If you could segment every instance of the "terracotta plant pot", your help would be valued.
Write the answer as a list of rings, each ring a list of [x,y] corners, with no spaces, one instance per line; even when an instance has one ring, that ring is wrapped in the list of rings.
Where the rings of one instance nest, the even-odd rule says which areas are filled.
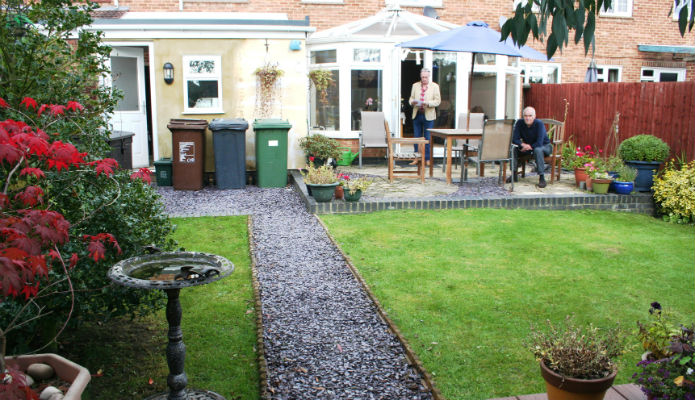
[[[585,182],[588,176],[585,168],[575,168],[574,172],[575,174],[575,178],[576,186],[580,188],[580,182]]]
[[[334,196],[336,200],[338,200],[343,199],[344,195],[344,190],[343,186],[338,185],[335,189]]]
[[[541,373],[546,383],[547,396],[548,400],[601,400],[605,397],[606,392],[612,385],[617,372],[614,372],[605,378],[588,380],[563,377],[551,370],[541,361],[540,363]]]
[[[10,356],[4,358],[6,365],[11,366],[24,372],[29,365],[36,363],[44,363],[52,366],[55,371],[57,376],[62,380],[71,384],[69,389],[64,396],[63,400],[80,400],[85,389],[91,378],[89,371],[85,368],[73,362],[55,354],[38,354],[34,355]]]

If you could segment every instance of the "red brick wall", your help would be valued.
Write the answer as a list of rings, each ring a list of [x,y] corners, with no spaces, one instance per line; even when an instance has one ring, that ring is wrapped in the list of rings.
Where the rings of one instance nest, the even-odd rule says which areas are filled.
[[[695,31],[686,34],[685,38],[680,36],[676,22],[667,13],[673,0],[634,0],[632,18],[597,17],[595,58],[598,64],[622,65],[623,82],[639,82],[641,67],[648,63],[652,66],[674,67],[687,66],[687,81],[695,80],[695,64],[691,61],[686,64],[681,57],[666,54],[638,52],[637,44],[688,45],[692,46],[695,41]],[[194,2],[184,1],[184,11],[255,12],[267,12],[286,13],[290,19],[297,20],[309,15],[311,26],[321,30],[371,16],[385,7],[385,0],[344,0],[343,4],[321,4],[303,3],[299,0],[250,0],[240,3]],[[483,20],[495,29],[500,29],[498,21],[501,14],[508,17],[513,14],[512,0],[473,1],[469,0],[443,0],[443,7],[436,10],[442,20],[458,24],[462,24],[475,20]],[[582,43],[574,46],[573,39],[574,33],[570,33],[571,37],[569,45],[555,55],[554,61],[562,64],[562,83],[582,82],[592,54],[585,55]],[[126,7],[131,11],[160,11],[177,12],[179,5],[179,0],[119,0],[119,7]],[[542,51],[544,43],[529,41],[529,45]],[[415,7],[403,7],[409,11],[420,15],[423,9]]]

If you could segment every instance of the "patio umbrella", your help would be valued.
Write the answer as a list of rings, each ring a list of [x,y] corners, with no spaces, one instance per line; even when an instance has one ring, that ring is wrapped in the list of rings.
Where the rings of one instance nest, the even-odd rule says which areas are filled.
[[[472,80],[475,61],[475,55],[479,53],[488,54],[505,55],[515,57],[523,57],[546,60],[546,56],[527,46],[517,47],[511,40],[501,41],[501,33],[490,28],[487,23],[480,21],[473,21],[461,27],[412,40],[401,43],[396,46],[414,49],[420,49],[436,51],[467,52],[472,53],[471,68],[469,79],[467,129],[469,124],[470,114]]]

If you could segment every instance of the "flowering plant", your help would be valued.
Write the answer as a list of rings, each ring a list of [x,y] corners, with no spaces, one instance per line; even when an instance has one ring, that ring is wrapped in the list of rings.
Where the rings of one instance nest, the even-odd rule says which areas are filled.
[[[306,172],[300,171],[304,179],[305,184],[332,184],[338,182],[338,177],[335,172],[333,168],[329,165],[323,165],[317,168],[314,165],[314,156],[309,157],[310,162]]]
[[[21,121],[8,119],[0,122],[0,174],[2,187],[0,194],[0,302],[9,301],[24,302],[7,325],[0,326],[0,393],[15,394],[19,392],[29,395],[23,376],[16,371],[5,369],[4,358],[8,334],[45,314],[46,310],[35,301],[51,294],[64,293],[57,289],[59,284],[67,282],[74,309],[75,302],[74,291],[70,275],[80,258],[75,252],[66,260],[61,247],[69,241],[71,224],[61,212],[50,210],[50,184],[46,184],[46,176],[76,171],[81,173],[111,176],[118,163],[110,158],[89,161],[88,154],[78,152],[74,145],[53,139],[44,130]],[[46,126],[69,114],[79,114],[85,108],[79,103],[70,100],[66,105],[50,104],[39,105],[33,98],[25,97],[18,108],[12,108],[4,99],[0,98],[0,107],[9,109],[36,125],[34,119],[28,115],[30,110],[36,113],[36,120],[46,122]],[[81,239],[86,243],[90,258],[96,263],[103,259],[108,246],[121,253],[120,246],[111,233],[99,233],[95,235],[84,235]],[[134,173],[133,179],[150,179],[149,170]],[[72,313],[72,307],[61,329],[47,344],[55,340],[65,327]]]
[[[676,336],[679,331],[677,327],[671,320],[671,314],[663,309],[659,302],[654,301],[650,304],[648,320],[644,323],[637,321],[638,330],[637,335],[645,351],[651,352],[652,358],[656,359],[660,359],[673,355],[669,349],[671,337]]]
[[[632,376],[633,381],[640,386],[643,392],[651,399],[676,399],[695,400],[695,323],[689,327],[681,325],[679,332],[670,338],[669,351],[673,354],[669,357],[656,360],[644,360],[636,364],[642,369]]]
[[[614,360],[624,351],[624,336],[619,328],[607,330],[602,330],[590,324],[588,328],[583,328],[575,323],[572,316],[567,316],[564,323],[556,324],[546,321],[548,331],[541,331],[532,326],[530,335],[526,342],[527,345],[538,361],[542,362],[550,369],[563,376],[578,379],[598,379],[608,376],[617,369]]]
[[[350,194],[354,194],[355,192],[359,190],[363,192],[371,185],[373,181],[366,177],[360,177],[356,179],[352,179],[348,174],[339,173],[338,177],[340,180],[340,185],[347,189]]]
[[[567,168],[574,169],[580,168],[585,168],[585,164],[589,163],[595,160],[598,155],[599,157],[602,153],[602,150],[594,151],[591,146],[588,145],[583,148],[577,146],[573,153],[570,153],[566,163]]]
[[[584,169],[585,167],[586,172],[591,178],[595,180],[602,179],[612,179],[612,176],[608,173],[605,162],[601,159],[593,159],[588,162],[584,164]]]

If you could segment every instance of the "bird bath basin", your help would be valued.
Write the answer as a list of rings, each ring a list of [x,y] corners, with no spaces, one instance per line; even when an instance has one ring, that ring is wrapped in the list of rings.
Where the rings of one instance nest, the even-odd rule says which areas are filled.
[[[205,390],[187,389],[187,376],[184,370],[185,349],[181,327],[182,310],[179,300],[180,288],[207,284],[223,278],[231,274],[234,268],[233,264],[223,257],[210,254],[190,252],[172,252],[170,253],[158,253],[133,257],[119,262],[110,268],[107,276],[114,282],[129,287],[148,290],[157,289],[164,290],[167,295],[166,317],[169,325],[168,336],[169,340],[166,351],[169,374],[166,381],[170,391],[152,396],[146,400],[193,400],[204,399],[225,400],[220,394]]]

